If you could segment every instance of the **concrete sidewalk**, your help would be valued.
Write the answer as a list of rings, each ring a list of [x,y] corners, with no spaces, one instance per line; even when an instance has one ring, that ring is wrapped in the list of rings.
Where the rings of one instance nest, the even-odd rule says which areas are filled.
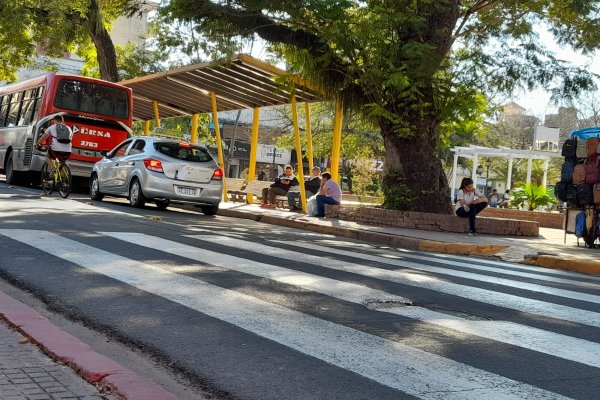
[[[177,398],[157,384],[141,376],[93,350],[90,346],[54,325],[47,319],[28,306],[0,291],[0,400],[51,400],[55,399],[110,400],[124,399],[133,400],[176,400]]]
[[[394,246],[443,253],[488,257],[493,257],[498,259],[550,268],[556,268],[592,274],[600,274],[600,249],[585,248],[582,239],[578,248],[576,236],[569,234],[565,235],[563,230],[540,228],[540,236],[536,238],[499,236],[482,234],[475,237],[464,234],[375,226],[335,219],[309,217],[301,213],[292,212],[282,209],[264,209],[255,204],[228,203],[221,202],[219,215],[240,218],[245,218],[266,223],[284,226]]]

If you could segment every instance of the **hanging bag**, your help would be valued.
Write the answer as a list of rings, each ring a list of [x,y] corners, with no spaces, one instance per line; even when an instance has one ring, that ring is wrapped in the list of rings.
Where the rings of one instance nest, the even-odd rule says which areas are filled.
[[[561,155],[566,158],[575,158],[576,156],[577,140],[575,139],[567,139],[564,143],[562,149]]]
[[[570,182],[572,181],[575,164],[574,160],[570,159],[566,159],[561,168],[561,179],[559,179],[563,182]]]
[[[585,159],[588,157],[587,146],[587,140],[583,139],[584,140],[579,140],[577,141],[576,152],[576,157],[579,159]]]
[[[585,175],[584,182],[590,184],[595,184],[600,181],[599,180],[598,160],[597,158],[593,160],[588,160],[587,162],[583,164],[585,169]]]
[[[582,184],[585,182],[586,170],[584,165],[582,164],[578,164],[574,166],[574,168],[572,177],[572,181],[573,185],[577,186]]]
[[[600,139],[595,137],[587,139],[587,144],[586,142],[587,150],[587,156],[588,160],[597,158],[597,152],[598,146],[600,143]]]

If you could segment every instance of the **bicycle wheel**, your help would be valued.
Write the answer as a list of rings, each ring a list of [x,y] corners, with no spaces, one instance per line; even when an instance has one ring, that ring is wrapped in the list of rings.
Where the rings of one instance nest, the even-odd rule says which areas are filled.
[[[41,183],[42,189],[45,194],[49,195],[53,192],[54,188],[54,178],[53,174],[49,168],[47,164],[44,163],[41,169]]]
[[[62,198],[67,198],[71,191],[71,172],[69,167],[67,164],[61,163],[58,169],[58,174],[57,189],[59,193]]]

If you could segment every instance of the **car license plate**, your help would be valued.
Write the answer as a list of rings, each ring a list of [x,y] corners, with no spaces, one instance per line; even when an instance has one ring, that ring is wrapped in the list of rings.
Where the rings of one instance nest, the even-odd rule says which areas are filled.
[[[198,190],[197,188],[185,187],[176,186],[176,193],[180,195],[189,196],[197,196],[198,194]]]

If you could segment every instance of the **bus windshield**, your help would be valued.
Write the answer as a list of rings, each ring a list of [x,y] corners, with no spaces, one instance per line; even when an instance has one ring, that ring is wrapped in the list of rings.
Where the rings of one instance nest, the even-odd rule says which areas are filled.
[[[128,95],[127,91],[117,88],[86,82],[76,80],[62,79],[59,84],[54,103],[55,107],[93,114],[97,114],[120,119],[127,119],[129,116],[129,110]]]

